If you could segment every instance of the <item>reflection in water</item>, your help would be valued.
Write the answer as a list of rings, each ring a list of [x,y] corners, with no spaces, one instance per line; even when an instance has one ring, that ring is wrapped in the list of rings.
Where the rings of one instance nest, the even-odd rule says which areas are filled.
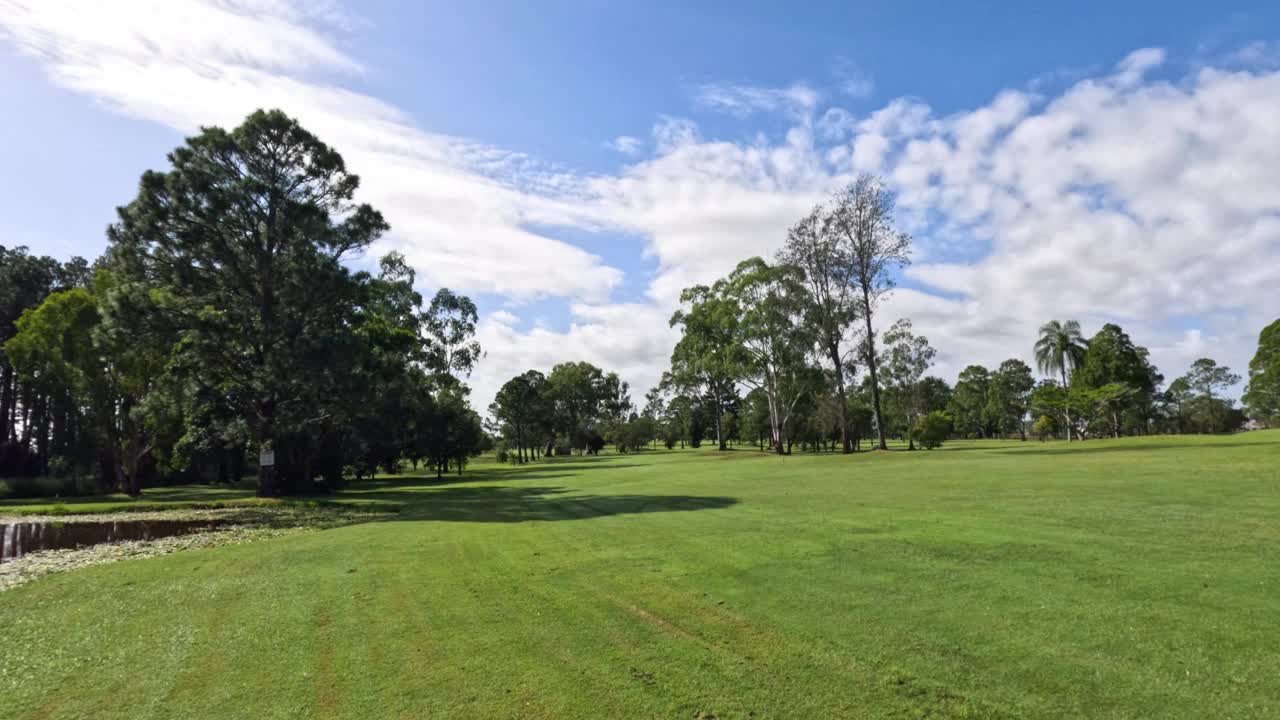
[[[9,561],[35,551],[74,548],[105,543],[134,540],[150,540],[206,530],[221,524],[222,520],[202,519],[198,520],[146,520],[99,522],[23,522],[0,525],[0,562]]]

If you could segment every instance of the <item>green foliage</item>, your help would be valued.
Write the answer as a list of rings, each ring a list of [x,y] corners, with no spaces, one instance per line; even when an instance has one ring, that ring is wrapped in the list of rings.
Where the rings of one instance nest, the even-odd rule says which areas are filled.
[[[953,428],[952,418],[946,413],[942,411],[932,411],[919,418],[912,430],[913,439],[926,449],[930,450],[940,447],[949,436]]]
[[[1042,442],[1053,436],[1057,432],[1056,422],[1048,415],[1041,414],[1032,425],[1032,433]]]
[[[1262,329],[1259,335],[1258,348],[1249,365],[1249,381],[1243,400],[1249,411],[1250,416],[1262,423],[1274,426],[1280,424],[1280,318]]]
[[[987,404],[983,413],[984,417],[993,424],[996,431],[1006,435],[1015,433],[1025,440],[1024,420],[1029,410],[1031,394],[1035,384],[1030,367],[1019,359],[1010,359],[1003,362],[996,371],[991,374],[987,397]]]
[[[956,431],[963,437],[971,436],[981,438],[990,436],[993,425],[988,409],[988,399],[991,383],[991,372],[979,365],[971,365],[962,370],[952,393],[948,411],[954,421]]]

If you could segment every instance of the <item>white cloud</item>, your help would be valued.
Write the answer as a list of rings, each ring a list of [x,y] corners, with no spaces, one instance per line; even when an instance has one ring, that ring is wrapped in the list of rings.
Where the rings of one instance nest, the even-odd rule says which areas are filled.
[[[871,75],[846,58],[837,62],[834,73],[838,82],[838,88],[844,94],[854,99],[861,100],[871,97],[875,91],[875,84]]]
[[[1028,359],[1037,325],[1050,318],[1079,318],[1090,332],[1107,320],[1119,321],[1171,378],[1204,353],[1242,371],[1260,328],[1274,317],[1280,265],[1280,75],[1238,57],[1224,69],[1203,68],[1173,82],[1151,79],[1166,57],[1159,49],[1140,49],[1100,76],[1082,79],[1051,98],[1008,89],[974,110],[939,117],[922,101],[901,97],[864,116],[830,106],[810,87],[703,86],[696,97],[700,106],[745,116],[755,112],[787,112],[794,125],[785,134],[734,142],[708,137],[689,119],[662,117],[655,123],[651,151],[614,175],[590,176],[554,169],[515,152],[420,130],[407,113],[336,84],[362,71],[333,38],[351,24],[334,8],[317,16],[286,0],[172,0],[162,3],[71,3],[54,0],[0,0],[0,29],[20,47],[42,59],[54,81],[122,112],[189,132],[201,124],[233,124],[257,106],[282,107],[339,149],[364,180],[363,197],[385,212],[396,230],[383,246],[402,249],[428,283],[522,299],[557,295],[570,303],[570,328],[517,330],[520,320],[505,309],[483,318],[478,336],[489,353],[475,377],[477,405],[485,406],[503,380],[526,369],[582,358],[619,371],[640,393],[661,374],[675,336],[666,323],[681,287],[712,280],[749,255],[773,253],[790,225],[832,189],[861,171],[881,172],[899,193],[901,220],[918,236],[919,261],[905,276],[917,289],[900,289],[882,311],[883,325],[907,315],[941,352],[937,372],[950,379],[968,363],[994,364],[1011,355]],[[642,303],[610,303],[623,274],[580,248],[527,229],[558,226],[628,231],[645,237],[643,250],[657,265]],[[640,150],[638,138],[617,138],[615,150]]]
[[[632,136],[623,135],[617,137],[613,140],[605,144],[606,147],[622,154],[630,156],[638,154],[643,147],[643,143],[639,139]]]
[[[363,177],[361,197],[382,210],[394,229],[377,250],[396,248],[408,255],[425,283],[520,297],[559,296],[603,300],[620,280],[622,273],[579,247],[528,231],[528,226],[590,224],[572,198],[579,179],[547,170],[519,153],[419,130],[408,115],[372,97],[345,90],[326,81],[326,72],[358,72],[361,68],[326,35],[321,21],[335,23],[346,17],[331,6],[312,7],[290,0],[139,0],[102,3],[61,0],[0,0],[0,27],[22,49],[41,58],[54,82],[95,98],[113,110],[190,132],[202,125],[234,126],[256,107],[281,107],[338,149],[352,169]]]
[[[787,112],[795,114],[808,114],[818,103],[821,97],[816,90],[804,83],[795,83],[789,86],[780,88],[725,84],[706,84],[697,88],[694,99],[697,104],[705,108],[725,112],[742,117],[758,112]]]

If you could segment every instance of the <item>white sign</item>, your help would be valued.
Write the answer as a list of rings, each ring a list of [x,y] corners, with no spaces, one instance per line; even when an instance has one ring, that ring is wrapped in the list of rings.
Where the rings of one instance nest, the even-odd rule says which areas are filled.
[[[275,462],[274,450],[267,450],[265,449],[260,451],[258,463],[261,466],[274,466]]]

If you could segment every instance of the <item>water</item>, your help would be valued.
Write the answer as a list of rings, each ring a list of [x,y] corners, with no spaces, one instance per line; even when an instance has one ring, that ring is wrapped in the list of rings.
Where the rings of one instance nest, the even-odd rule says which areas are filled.
[[[203,519],[199,520],[142,520],[99,522],[22,522],[0,525],[0,562],[6,562],[36,551],[85,547],[98,544],[134,540],[150,540],[206,530],[221,524],[221,520]]]

